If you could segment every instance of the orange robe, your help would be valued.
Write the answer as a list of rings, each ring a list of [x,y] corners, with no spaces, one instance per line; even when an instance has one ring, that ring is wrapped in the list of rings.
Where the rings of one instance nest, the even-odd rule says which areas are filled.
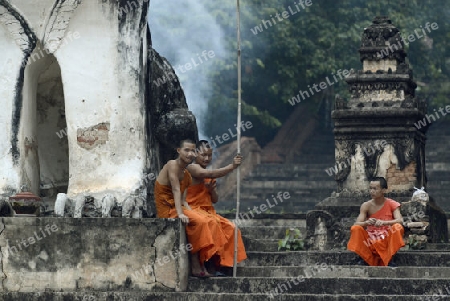
[[[194,210],[188,210],[183,205],[183,212],[189,219],[189,223],[185,226],[188,241],[192,246],[191,252],[195,253],[199,252],[199,258],[201,263],[206,261],[219,252],[223,247],[224,242],[218,241],[215,237],[222,235],[220,227],[212,217],[208,218]],[[171,186],[167,185],[162,185],[156,180],[154,189],[157,217],[162,218],[178,218]],[[192,181],[190,173],[185,170],[183,179],[180,183],[180,189],[181,195],[188,188]]]
[[[380,227],[372,226],[367,226],[367,230],[360,226],[354,224],[351,228],[351,235],[347,246],[348,250],[355,252],[365,261],[371,266],[387,266],[391,259],[399,249],[405,245],[403,239],[404,229],[402,225],[397,223],[391,226],[384,226]],[[399,203],[391,199],[386,198],[385,202],[382,208],[368,217],[383,220],[394,220],[393,213],[396,208],[400,207]]]
[[[216,213],[211,199],[211,195],[204,183],[200,183],[200,184],[189,186],[186,199],[190,207],[198,212],[201,212],[214,218],[219,223],[226,241],[224,247],[219,253],[221,266],[232,267],[234,262],[234,240],[235,226],[232,222]],[[242,239],[240,230],[238,230],[238,244],[237,263],[247,258],[244,245]],[[215,179],[205,179],[204,182],[208,182],[212,181],[215,182]]]

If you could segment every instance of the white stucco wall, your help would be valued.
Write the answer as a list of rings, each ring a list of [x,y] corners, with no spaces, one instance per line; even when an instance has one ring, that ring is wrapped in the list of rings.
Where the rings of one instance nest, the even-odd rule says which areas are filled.
[[[9,187],[13,188],[17,186],[19,182],[19,168],[13,165],[13,155],[11,151],[11,140],[12,122],[13,106],[15,95],[15,87],[19,72],[23,54],[19,47],[14,41],[8,30],[4,25],[0,24],[0,47],[1,51],[0,60],[0,98],[2,103],[0,113],[0,123],[2,126],[0,133],[0,160],[1,164],[0,183],[0,188],[3,192],[7,191]]]
[[[50,15],[53,8],[53,0],[32,0],[28,1],[12,0],[10,2],[24,18],[35,33],[42,47],[52,51],[60,66],[64,97],[69,155],[69,170],[53,172],[50,168],[57,168],[57,164],[46,162],[45,167],[39,165],[38,152],[28,152],[29,156],[21,158],[20,169],[14,171],[14,176],[4,176],[8,179],[0,179],[0,184],[19,187],[26,180],[34,193],[39,193],[39,169],[44,167],[46,173],[57,180],[64,178],[64,173],[68,173],[68,193],[70,197],[86,193],[99,197],[111,191],[120,203],[127,194],[138,188],[145,171],[146,153],[146,145],[144,94],[142,80],[145,75],[144,64],[142,59],[144,30],[138,31],[141,19],[127,17],[127,22],[119,24],[118,12],[113,1],[83,1],[79,4],[73,0],[66,1],[56,17]],[[49,143],[47,131],[53,131],[55,126],[50,123],[39,124],[36,97],[39,88],[38,79],[45,69],[41,68],[46,59],[39,58],[26,68],[23,92],[23,104],[19,137],[19,148],[22,156],[25,152],[25,139],[36,142],[36,149],[43,151],[50,147],[65,147],[53,142]],[[0,120],[7,120],[10,124],[14,88],[17,76],[12,70],[19,69],[22,53],[12,40],[2,37],[8,34],[7,30],[0,30],[0,43],[8,43],[7,51],[0,59],[0,66],[12,72],[2,74],[0,80],[9,81],[10,86],[1,85],[0,96],[10,102],[0,114]],[[9,136],[0,148],[0,155],[7,156],[9,149]],[[57,118],[59,113],[54,107],[45,112]],[[10,135],[11,129],[6,129],[3,135]],[[49,44],[59,39],[60,44]],[[57,151],[57,156],[62,156],[63,151]],[[9,67],[15,63],[17,68]],[[36,131],[46,131],[44,134]]]
[[[38,38],[42,39],[45,29],[45,25],[48,20],[48,18],[55,1],[53,0],[25,0],[27,1],[19,0],[8,0],[11,4],[14,7],[23,15],[30,26]]]
[[[72,41],[65,47],[58,49],[55,54],[60,63],[66,104],[66,117],[68,128],[70,167],[69,184],[69,196],[84,192],[94,193],[109,190],[117,192],[122,191],[126,193],[139,182],[144,170],[145,154],[144,142],[145,132],[142,104],[136,79],[120,70],[117,64],[120,55],[117,48],[118,40],[118,27],[117,16],[110,15],[111,11],[96,2],[84,2],[79,5],[66,31],[79,32],[79,38]],[[102,123],[109,123],[110,127],[106,143],[98,145],[91,149],[81,147],[77,139],[77,131],[97,125]],[[119,77],[128,86],[119,88]]]

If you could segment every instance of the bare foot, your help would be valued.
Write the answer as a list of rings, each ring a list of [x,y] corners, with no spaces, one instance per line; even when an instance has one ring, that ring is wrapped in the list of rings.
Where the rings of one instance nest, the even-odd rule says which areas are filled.
[[[191,272],[192,276],[201,278],[212,277],[213,275],[207,272],[203,264],[201,264],[199,258],[199,254],[197,253],[191,253]]]
[[[208,273],[206,270],[200,271],[201,272],[196,272],[193,270],[192,269],[192,273],[191,273],[193,277],[204,278],[214,277],[213,276],[213,275]]]

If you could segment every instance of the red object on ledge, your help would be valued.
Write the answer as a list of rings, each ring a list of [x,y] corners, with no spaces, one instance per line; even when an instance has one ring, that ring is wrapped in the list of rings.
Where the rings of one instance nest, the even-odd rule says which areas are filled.
[[[20,192],[13,196],[9,197],[9,200],[13,208],[17,215],[21,215],[22,214],[40,216],[40,208],[42,203],[41,198],[37,196],[30,192]]]

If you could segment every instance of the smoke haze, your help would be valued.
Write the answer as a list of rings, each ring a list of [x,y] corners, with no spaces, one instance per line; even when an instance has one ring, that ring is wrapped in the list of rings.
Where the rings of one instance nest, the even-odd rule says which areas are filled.
[[[172,64],[184,90],[189,108],[196,117],[200,140],[206,138],[203,121],[208,105],[208,100],[211,93],[211,87],[210,74],[217,63],[224,55],[223,34],[220,27],[216,23],[215,18],[208,12],[203,4],[198,1],[167,1],[155,0],[151,2],[148,19],[152,37],[153,47]]]

